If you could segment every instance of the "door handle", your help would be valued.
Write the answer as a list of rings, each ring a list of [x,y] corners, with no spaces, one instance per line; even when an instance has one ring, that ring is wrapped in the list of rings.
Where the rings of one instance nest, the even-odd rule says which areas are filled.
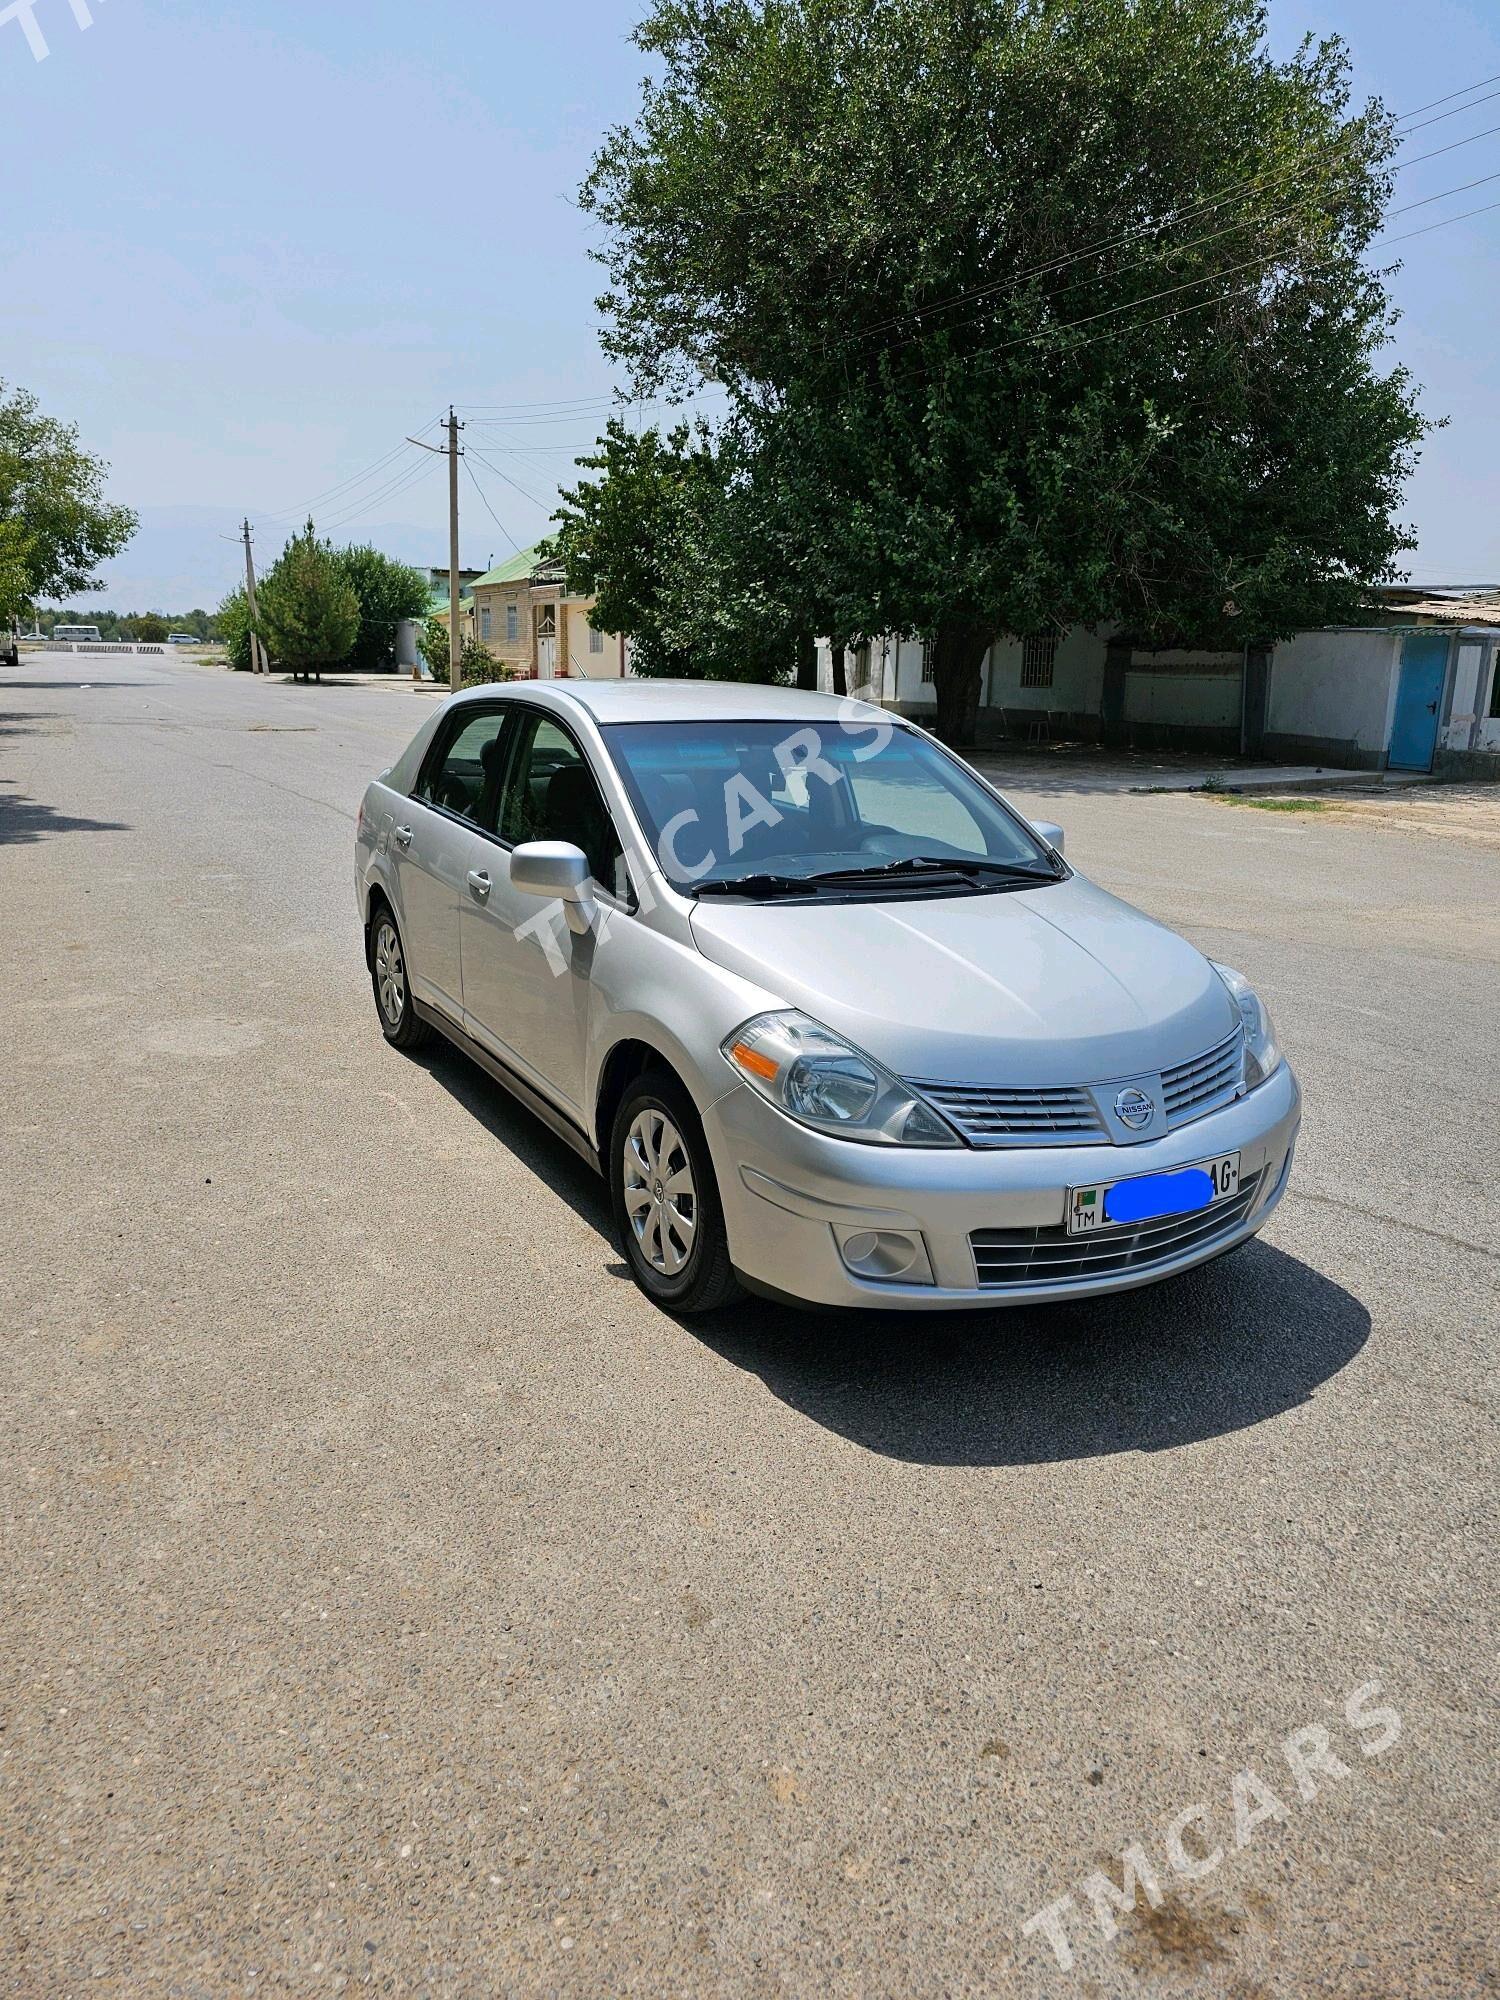
[[[409,826],[396,826],[393,831],[393,837],[397,845],[404,849],[410,846],[413,836],[413,829]]]
[[[491,889],[491,877],[483,871],[470,870],[466,876],[470,890],[481,900],[487,899]]]

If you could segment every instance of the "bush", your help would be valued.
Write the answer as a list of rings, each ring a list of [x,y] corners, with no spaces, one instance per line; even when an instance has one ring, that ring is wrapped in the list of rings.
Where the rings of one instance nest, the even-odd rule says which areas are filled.
[[[428,617],[419,638],[419,651],[435,681],[447,681],[450,675],[449,652],[449,634],[447,624],[438,618]]]
[[[463,641],[460,659],[461,686],[473,686],[503,683],[518,678],[514,666],[494,658],[483,644],[471,638]],[[450,679],[449,631],[446,622],[431,617],[427,622],[419,643],[423,657],[435,681],[446,685]]]
[[[495,659],[481,642],[466,639],[462,649],[460,662],[462,686],[498,684],[513,681],[517,676],[513,664]]]

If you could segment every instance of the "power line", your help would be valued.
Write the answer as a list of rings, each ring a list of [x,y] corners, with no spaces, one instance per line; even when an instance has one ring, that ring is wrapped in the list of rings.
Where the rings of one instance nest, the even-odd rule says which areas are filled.
[[[1048,331],[1061,332],[1077,327],[1093,324],[1100,320],[1131,312],[1139,306],[1152,303],[1162,298],[1176,295],[1216,278],[1234,275],[1238,272],[1259,266],[1263,269],[1277,261],[1277,254],[1248,259],[1243,263],[1212,274],[1208,277],[1201,277],[1147,296],[1073,321],[1064,322],[1055,328],[1019,338],[982,351],[992,353],[1004,352],[1016,346],[1028,344],[1037,339],[1047,337]],[[1391,239],[1391,245],[1428,233],[1433,228],[1441,228],[1466,217],[1456,216],[1427,228]],[[1444,192],[1450,194],[1463,190],[1453,189]],[[1481,213],[1487,211],[1480,209],[1468,213]],[[1445,198],[1440,195],[1430,198],[1434,200]]]
[[[470,453],[464,453],[465,467],[486,510],[496,526],[519,555],[522,551],[521,546],[495,513],[470,462]]]
[[[501,468],[493,464],[472,445],[469,449],[484,465],[536,507],[546,512],[546,504],[530,493]]]
[[[602,391],[576,398],[560,399],[547,399],[535,402],[493,403],[461,403],[458,407],[471,411],[537,411],[547,409],[560,409],[611,402],[615,393]]]
[[[832,344],[826,351],[835,352],[842,346],[859,344],[884,331],[947,312],[960,305],[1015,289],[1033,278],[1047,276],[1072,264],[1139,240],[1166,226],[1162,221],[1140,225],[1115,237],[1102,240],[1083,249],[1040,262],[1003,278],[891,316],[848,337],[845,342]],[[1175,215],[1173,221],[1179,223],[1212,210],[1241,194],[1251,194],[1261,188],[1284,180],[1302,178],[1324,162],[1316,158],[1233,183],[1217,194],[1190,204]],[[1488,135],[1480,133],[1409,161],[1398,163],[1393,170],[1398,172]],[[1429,125],[1457,115],[1500,96],[1500,90],[1424,122]],[[1235,223],[1215,234],[1224,234],[1241,224]],[[1200,243],[1214,239],[1209,236],[1197,239]],[[1448,100],[1440,99],[1433,102],[1440,104]],[[1425,129],[1425,124],[1411,129]],[[1481,87],[1475,84],[1470,91]]]
[[[1449,189],[1391,211],[1393,217],[1409,213],[1416,209],[1493,182],[1500,178],[1500,171]]]
[[[1500,83],[1500,74],[1488,78],[1479,80],[1461,90],[1456,91],[1422,106],[1416,107],[1410,112],[1402,115],[1397,123],[1404,123],[1426,111],[1451,102],[1458,97],[1467,96],[1472,92],[1493,83]]]
[[[1121,323],[1127,331],[1143,331],[1153,326],[1242,297],[1255,295],[1261,291],[1261,280],[1257,279],[1254,283],[1236,288],[1141,321],[1128,320]],[[1391,245],[1410,241],[1471,218],[1500,208],[1499,202],[1478,207],[1388,240]],[[1018,345],[1031,344],[1075,327],[1091,324],[1096,320],[1111,315],[1101,314],[1077,321],[1065,323],[992,348],[975,350],[975,355],[1001,352]],[[1118,325],[1075,344],[1073,352],[1102,340],[1116,337],[1122,326]],[[1113,309],[1116,313],[1129,311],[1129,306]],[[1132,302],[1136,305],[1151,303],[1150,299]],[[1171,293],[1153,295],[1162,298]],[[1174,288],[1183,291],[1191,286]],[[1242,270],[1249,266],[1234,267]],[[1196,283],[1207,282],[1201,278]],[[1219,275],[1232,275],[1228,272]]]
[[[335,510],[335,514],[323,524],[327,530],[331,530],[402,494],[416,484],[427,467],[424,460],[413,464],[403,465],[399,473],[391,480],[372,492],[352,498]]]
[[[430,469],[427,460],[423,459],[410,468],[404,467],[398,479],[375,492],[361,497],[323,524],[328,531],[344,526],[375,508],[397,498],[417,485]]]
[[[1439,114],[1435,118],[1425,119],[1420,123],[1408,126],[1408,137],[1411,132],[1418,131],[1456,116],[1460,116],[1484,103],[1489,102],[1500,96],[1500,91],[1490,91],[1485,96],[1473,99],[1468,103],[1457,106],[1453,109]],[[1402,119],[1403,124],[1408,122]]]
[[[408,441],[404,438],[394,448],[364,470],[336,483],[313,496],[306,506],[297,511],[301,519],[305,519],[308,513],[317,506],[333,499],[341,493],[362,483],[382,470],[404,452]],[[287,521],[293,517],[287,510],[270,514],[272,518]],[[418,427],[421,431],[432,427],[434,419]]]

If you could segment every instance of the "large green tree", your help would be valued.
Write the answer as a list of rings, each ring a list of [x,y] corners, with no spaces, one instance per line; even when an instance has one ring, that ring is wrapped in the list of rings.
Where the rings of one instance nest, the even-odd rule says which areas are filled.
[[[257,590],[258,618],[254,628],[268,650],[273,664],[303,677],[346,664],[360,628],[359,601],[330,543],[318,539],[311,519],[302,534],[292,538]]]
[[[638,675],[768,681],[784,679],[795,670],[797,638],[792,579],[776,573],[776,553],[761,516],[767,498],[751,464],[739,462],[733,430],[712,441],[705,430],[679,425],[665,435],[653,428],[636,434],[614,419],[593,454],[577,461],[588,477],[561,496],[558,532],[548,549],[565,561],[569,589],[598,598],[592,617],[597,626],[631,640],[633,669]]]
[[[972,738],[984,651],[997,635],[1111,621],[1143,639],[1237,644],[1355,615],[1411,542],[1394,517],[1424,426],[1404,372],[1379,366],[1393,314],[1369,252],[1390,193],[1394,124],[1377,105],[1351,115],[1346,51],[1330,40],[1274,61],[1257,0],[656,0],[635,38],[654,63],[636,122],[607,136],[581,196],[607,229],[606,347],[639,392],[687,392],[708,376],[726,388],[740,462],[752,466],[772,575],[790,575],[834,634],[896,629],[932,638],[941,728],[960,742]]]
[[[430,598],[430,582],[422,572],[387,556],[371,545],[354,545],[337,552],[337,565],[358,599],[359,627],[349,655],[349,665],[363,671],[385,670],[394,667],[396,626],[400,620],[425,618]]]
[[[121,552],[134,532],[137,517],[129,508],[108,504],[103,497],[105,464],[79,448],[77,427],[43,415],[35,395],[0,381],[0,628],[45,598],[59,599],[74,591],[98,588],[94,573],[98,565]]]

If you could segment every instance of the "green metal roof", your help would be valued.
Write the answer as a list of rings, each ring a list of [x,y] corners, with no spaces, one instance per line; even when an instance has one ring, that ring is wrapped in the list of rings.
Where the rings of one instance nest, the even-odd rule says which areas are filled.
[[[491,569],[476,579],[473,588],[526,581],[538,561],[541,544],[521,551],[507,561]]]

